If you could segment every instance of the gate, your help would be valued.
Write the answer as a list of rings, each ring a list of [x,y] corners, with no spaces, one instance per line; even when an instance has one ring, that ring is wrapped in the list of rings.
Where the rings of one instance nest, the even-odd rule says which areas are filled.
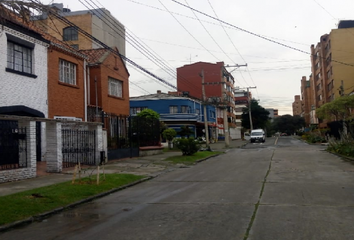
[[[26,132],[26,128],[18,128],[18,121],[6,120],[0,120],[0,170],[6,170],[22,168],[27,168],[27,149]]]
[[[42,156],[41,143],[42,145],[41,136],[41,122],[36,122],[36,157],[37,157],[36,161],[41,161]]]
[[[96,130],[80,130],[66,129],[62,129],[62,150],[63,164],[63,168],[72,167],[79,163],[85,165],[96,165],[95,157],[96,155]]]

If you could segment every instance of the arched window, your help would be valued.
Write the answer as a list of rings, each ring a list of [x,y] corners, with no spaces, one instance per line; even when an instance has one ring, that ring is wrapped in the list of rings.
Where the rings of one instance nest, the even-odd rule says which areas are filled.
[[[78,40],[78,32],[77,28],[73,27],[67,27],[63,29],[63,41],[71,41]]]

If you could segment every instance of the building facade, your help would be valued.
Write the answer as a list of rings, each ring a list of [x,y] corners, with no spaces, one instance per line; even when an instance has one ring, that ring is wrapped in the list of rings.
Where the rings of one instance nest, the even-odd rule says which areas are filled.
[[[188,92],[190,96],[202,100],[204,99],[217,107],[217,116],[218,134],[222,135],[230,133],[232,139],[236,128],[236,120],[234,96],[234,77],[227,71],[223,62],[212,63],[202,62],[198,62],[177,68],[177,87],[179,91]]]
[[[205,135],[204,112],[202,102],[188,97],[180,96],[176,96],[176,94],[167,94],[157,90],[157,94],[153,94],[135,97],[130,97],[130,112],[131,116],[134,116],[144,109],[152,109],[160,115],[160,121],[164,122],[168,128],[172,128],[179,132],[182,126],[188,126],[194,133],[194,137],[201,137]],[[216,114],[216,108],[211,105],[206,105],[207,115],[207,121],[209,138],[217,139],[216,125],[217,121]]]
[[[314,124],[315,119],[310,116],[314,115],[312,102],[313,97],[311,89],[311,84],[310,80],[307,80],[306,76],[303,76],[301,80],[301,117],[304,117],[306,127],[308,127],[312,124]],[[311,75],[310,78],[311,80]]]
[[[125,26],[112,16],[108,10],[102,8],[96,9],[77,11],[72,11],[68,8],[64,8],[63,4],[53,3],[49,7],[60,15],[64,17],[74,24],[110,47],[117,47],[120,53],[125,56],[126,52],[125,45]],[[102,48],[102,46],[91,39],[79,33],[77,29],[64,23],[47,12],[43,12],[42,15],[35,16],[33,19],[38,27],[42,28],[47,33],[65,42],[69,45],[77,49],[81,50]]]
[[[302,110],[302,103],[300,95],[295,95],[294,97],[294,101],[292,105],[293,115],[294,116],[301,116]]]
[[[321,36],[320,41],[316,46],[311,45],[311,58],[312,72],[310,82],[310,87],[313,97],[312,101],[313,109],[317,109],[327,102],[330,102],[343,95],[350,93],[354,88],[354,67],[353,69],[354,61],[354,21],[340,21],[337,29],[332,29],[330,33]]]

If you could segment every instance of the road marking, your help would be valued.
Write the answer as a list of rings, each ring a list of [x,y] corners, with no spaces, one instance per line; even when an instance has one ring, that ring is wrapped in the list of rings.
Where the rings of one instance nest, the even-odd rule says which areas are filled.
[[[277,137],[275,141],[274,145],[277,145],[277,142],[279,137]]]

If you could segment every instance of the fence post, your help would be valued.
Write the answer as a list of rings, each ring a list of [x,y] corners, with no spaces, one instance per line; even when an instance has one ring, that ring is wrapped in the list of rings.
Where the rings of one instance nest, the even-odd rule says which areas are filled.
[[[62,124],[59,122],[46,122],[46,128],[47,150],[46,154],[47,168],[47,172],[61,172],[62,170]]]
[[[18,127],[21,128],[26,128],[26,138],[27,146],[26,151],[27,157],[26,155],[27,161],[27,169],[30,169],[28,170],[30,171],[25,174],[27,176],[22,176],[19,179],[36,177],[36,169],[37,165],[36,156],[36,121],[20,120],[18,122]]]
[[[103,134],[102,125],[98,124],[95,127],[95,150],[96,148],[95,157],[95,161],[96,165],[99,165],[101,156],[100,155],[101,153],[99,152],[103,151],[107,151],[107,149],[104,149],[103,138]]]

